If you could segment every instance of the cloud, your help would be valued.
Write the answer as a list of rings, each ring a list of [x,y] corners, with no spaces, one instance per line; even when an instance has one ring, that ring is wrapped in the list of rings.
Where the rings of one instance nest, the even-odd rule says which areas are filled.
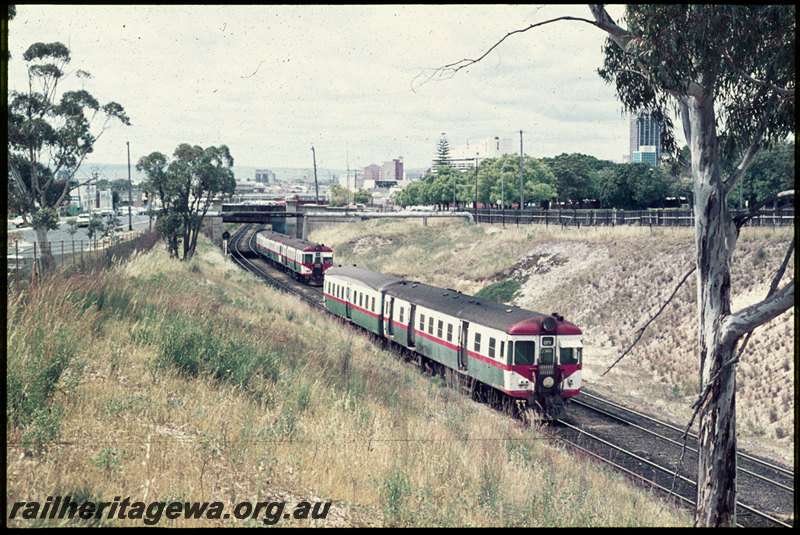
[[[73,66],[94,74],[85,87],[102,101],[115,100],[125,107],[133,126],[106,132],[91,158],[98,163],[124,163],[126,141],[137,155],[157,151],[169,154],[179,143],[228,144],[239,166],[286,167],[307,165],[311,144],[333,167],[344,168],[349,154],[368,163],[378,163],[403,154],[408,168],[429,166],[440,132],[448,132],[452,144],[489,136],[513,137],[521,129],[541,138],[534,147],[559,147],[619,160],[622,151],[609,139],[614,135],[625,147],[628,131],[611,88],[604,87],[595,72],[600,63],[603,33],[581,23],[561,22],[512,36],[482,61],[446,80],[422,82],[432,70],[459,59],[477,57],[510,31],[561,13],[589,17],[586,6],[436,5],[271,5],[267,6],[19,5],[16,18],[10,22],[9,45],[13,56],[9,69],[9,87],[25,87],[21,52],[34,41],[62,41],[72,50]]]

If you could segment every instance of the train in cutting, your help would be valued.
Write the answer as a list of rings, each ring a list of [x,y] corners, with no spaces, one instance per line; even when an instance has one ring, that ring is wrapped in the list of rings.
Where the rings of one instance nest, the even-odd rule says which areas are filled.
[[[333,250],[323,244],[314,243],[303,239],[295,238],[270,230],[261,230],[256,235],[256,252],[274,266],[290,273],[295,279],[313,286],[322,286],[325,272],[333,266]]]
[[[534,419],[554,420],[566,418],[565,401],[580,393],[582,366],[582,330],[556,313],[548,315],[467,295],[454,290],[441,288],[353,266],[339,266],[325,270],[323,293],[324,305],[327,311],[411,352],[435,369],[455,372],[463,383],[500,396],[503,402]]]

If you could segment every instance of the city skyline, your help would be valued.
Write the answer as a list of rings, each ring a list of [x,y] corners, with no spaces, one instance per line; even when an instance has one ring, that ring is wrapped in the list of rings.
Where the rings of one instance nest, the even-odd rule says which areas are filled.
[[[361,168],[403,156],[406,169],[429,168],[441,132],[446,132],[452,147],[489,135],[515,139],[524,131],[525,153],[538,158],[578,152],[619,163],[628,151],[628,121],[612,90],[598,77],[604,33],[582,22],[559,22],[509,39],[480,63],[450,78],[427,80],[434,69],[460,59],[479,55],[509,32],[535,22],[566,14],[591,19],[587,6],[563,5],[548,6],[458,5],[430,6],[99,6],[18,5],[16,17],[9,23],[9,90],[27,88],[22,52],[34,42],[62,41],[71,50],[70,72],[81,68],[94,76],[82,82],[71,77],[62,88],[84,87],[102,102],[119,101],[131,118],[131,127],[116,125],[102,135],[87,163],[121,164],[127,160],[126,143],[130,143],[132,167],[143,156],[155,151],[170,155],[178,144],[228,145],[237,166],[311,168],[313,145],[318,167],[332,169]],[[611,6],[612,16],[622,16],[622,6]]]

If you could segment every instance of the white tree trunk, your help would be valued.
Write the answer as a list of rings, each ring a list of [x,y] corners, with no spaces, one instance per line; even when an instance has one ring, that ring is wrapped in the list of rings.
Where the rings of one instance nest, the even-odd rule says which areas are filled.
[[[49,270],[53,263],[53,259],[51,253],[50,243],[47,239],[47,229],[43,228],[35,228],[36,240],[38,243],[38,258],[36,259],[42,272],[43,273]]]
[[[697,506],[695,521],[696,526],[735,526],[736,480],[735,382],[735,366],[726,363],[732,359],[738,337],[730,340],[725,336],[722,320],[730,315],[730,263],[738,232],[728,212],[718,158],[713,99],[703,95],[696,95],[685,99],[684,113],[688,113],[688,120],[691,130],[689,138],[692,157],[692,171],[694,179],[694,201],[700,370],[700,391],[704,392],[710,383],[715,382],[704,400],[700,414],[700,437],[698,469]]]

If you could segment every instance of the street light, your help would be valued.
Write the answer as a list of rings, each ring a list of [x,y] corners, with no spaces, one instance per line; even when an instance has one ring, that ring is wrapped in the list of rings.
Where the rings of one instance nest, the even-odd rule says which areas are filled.
[[[502,217],[503,227],[505,228],[504,210],[505,206],[504,201],[504,174],[506,166],[509,163],[507,159],[503,164],[501,171],[501,203]]]
[[[478,207],[478,157],[479,153],[476,153],[475,162],[475,222],[478,223],[478,211],[477,213]]]
[[[130,161],[130,150],[129,143],[130,142],[126,141],[127,150],[128,168],[128,190],[129,196],[128,200],[129,224],[129,231],[132,231],[132,201],[133,203],[132,194],[131,178]],[[113,202],[112,205],[113,208]]]

